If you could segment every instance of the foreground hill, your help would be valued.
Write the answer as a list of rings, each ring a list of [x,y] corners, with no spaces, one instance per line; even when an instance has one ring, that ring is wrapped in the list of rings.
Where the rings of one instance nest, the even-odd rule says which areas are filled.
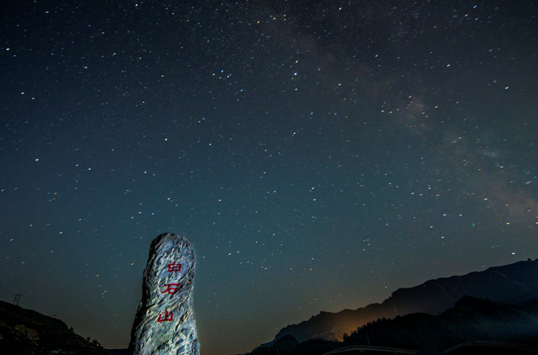
[[[67,325],[60,320],[44,315],[32,310],[28,310],[2,301],[0,301],[0,353],[3,355],[61,355],[66,354],[89,355],[109,355],[106,351],[96,343],[92,343],[68,329]]]
[[[301,342],[311,339],[321,339],[337,341],[342,340],[344,332],[348,334],[365,324],[379,318],[391,318],[417,312],[436,315],[454,306],[457,301],[466,295],[511,304],[520,304],[538,295],[538,260],[529,260],[503,266],[490,268],[484,271],[471,273],[461,276],[456,276],[431,280],[415,287],[398,289],[387,299],[380,304],[376,303],[356,310],[346,310],[336,313],[322,312],[306,321],[285,327],[276,335],[275,340],[290,335]]]
[[[347,355],[372,353],[399,354],[407,353],[424,354],[475,354],[479,353],[498,354],[538,354],[538,299],[519,305],[511,305],[465,296],[452,308],[437,316],[421,313],[415,313],[390,319],[382,318],[364,325],[349,335],[345,335],[343,343],[317,339],[300,343],[290,335],[286,335],[268,346],[255,349],[250,355],[321,355],[332,351],[334,355],[341,353]]]

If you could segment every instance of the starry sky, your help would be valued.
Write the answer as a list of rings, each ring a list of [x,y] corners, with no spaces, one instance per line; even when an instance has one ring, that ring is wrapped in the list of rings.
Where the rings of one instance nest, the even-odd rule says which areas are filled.
[[[80,335],[98,340],[107,348],[126,348],[141,292],[142,277],[151,241],[163,231],[185,235],[194,243],[198,259],[194,298],[202,355],[242,354],[273,338],[281,327],[307,319],[320,312],[353,309],[384,300],[399,287],[412,287],[429,279],[451,276],[538,257],[538,4],[531,0],[376,0],[334,0],[152,1],[8,0],[2,9],[0,53],[0,159],[0,299],[10,302],[20,293],[20,305],[62,319]]]

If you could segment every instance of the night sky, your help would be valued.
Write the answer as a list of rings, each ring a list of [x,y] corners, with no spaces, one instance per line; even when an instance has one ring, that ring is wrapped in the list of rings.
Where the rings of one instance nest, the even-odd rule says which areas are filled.
[[[10,302],[20,293],[20,305],[61,319],[83,336],[98,340],[107,348],[126,348],[141,292],[142,277],[151,241],[163,231],[185,235],[194,243],[198,259],[194,298],[202,355],[242,354],[273,338],[279,329],[325,311],[353,309],[384,300],[399,287],[412,287],[429,279],[451,276],[538,257],[538,4],[532,0],[388,0],[348,1],[332,0],[154,1],[4,0],[1,19],[0,72],[0,299]]]

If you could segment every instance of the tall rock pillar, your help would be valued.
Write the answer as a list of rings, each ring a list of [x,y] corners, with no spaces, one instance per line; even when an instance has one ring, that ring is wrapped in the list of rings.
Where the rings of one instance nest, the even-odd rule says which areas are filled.
[[[192,296],[195,267],[195,256],[192,244],[188,239],[182,236],[170,233],[165,233],[158,236],[151,244],[148,260],[143,279],[143,290],[142,299],[138,308],[131,334],[129,353],[135,355],[199,355],[199,345],[196,328]]]

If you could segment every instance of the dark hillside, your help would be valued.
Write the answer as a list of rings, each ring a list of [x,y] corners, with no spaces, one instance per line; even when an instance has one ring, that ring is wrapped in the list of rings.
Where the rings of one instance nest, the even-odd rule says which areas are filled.
[[[108,353],[96,342],[89,342],[69,329],[66,324],[59,320],[52,317],[46,316],[35,311],[26,309],[4,302],[0,301],[0,347],[2,355],[47,355],[51,354],[59,355],[66,354],[89,355],[107,355]]]
[[[474,341],[498,341],[538,346],[538,321],[537,302],[533,301],[520,305],[508,305],[466,296],[456,303],[455,307],[438,316],[417,313],[391,319],[380,319],[361,327],[349,336],[345,336],[344,346],[357,345],[365,345],[382,346],[416,350],[428,349],[434,352],[439,352],[462,343]]]

